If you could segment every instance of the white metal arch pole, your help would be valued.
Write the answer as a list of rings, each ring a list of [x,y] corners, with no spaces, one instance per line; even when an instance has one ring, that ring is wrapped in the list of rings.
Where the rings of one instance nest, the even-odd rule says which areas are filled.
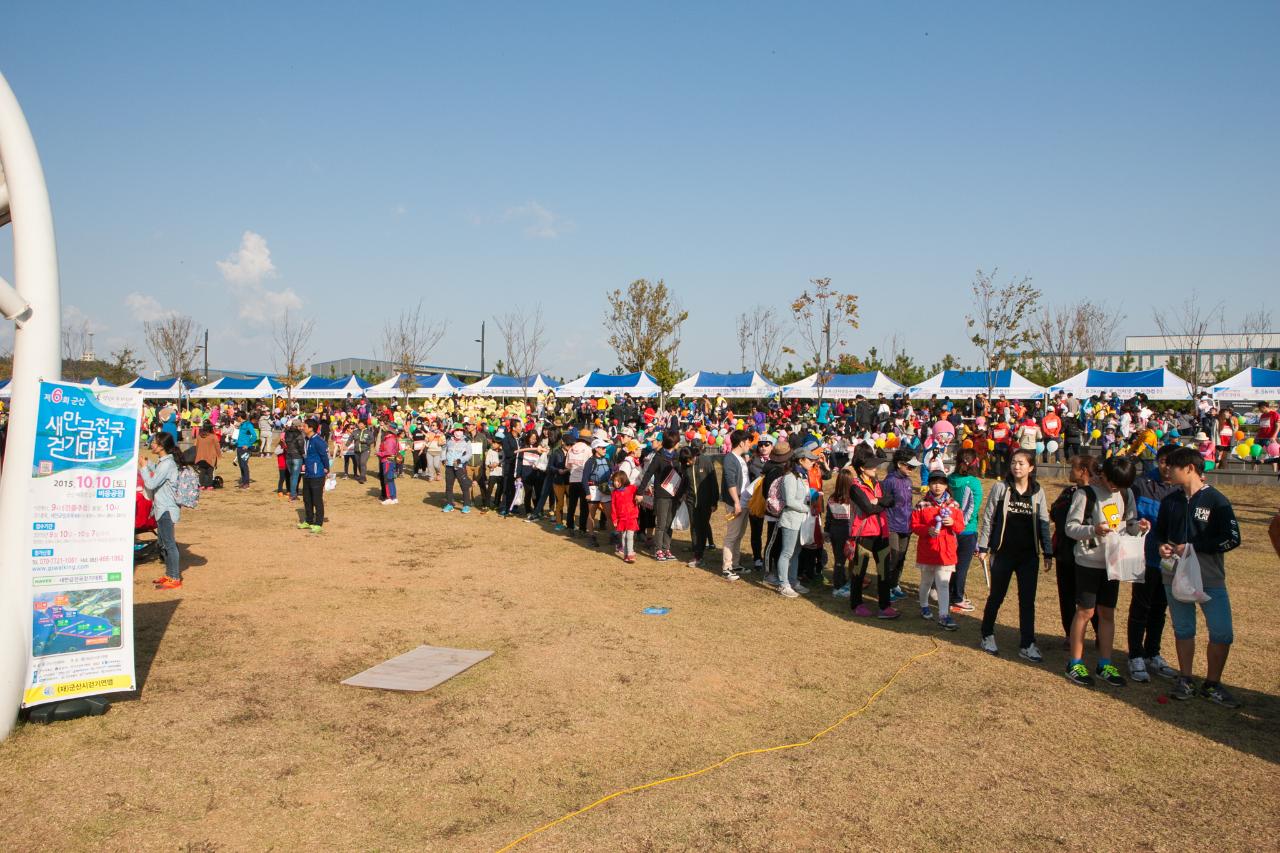
[[[6,79],[0,74],[0,161],[8,191],[9,213],[13,230],[14,277],[18,297],[29,306],[26,317],[19,315],[14,344],[12,390],[5,465],[0,480],[0,739],[7,737],[15,723],[25,681],[32,620],[31,594],[27,572],[26,508],[35,440],[39,382],[61,379],[60,296],[54,230],[48,193],[35,144],[23,112]],[[5,284],[0,289],[9,291],[10,303],[14,294]]]

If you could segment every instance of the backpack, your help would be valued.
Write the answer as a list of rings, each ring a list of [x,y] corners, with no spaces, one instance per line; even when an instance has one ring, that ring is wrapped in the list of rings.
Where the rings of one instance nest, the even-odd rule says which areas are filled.
[[[752,492],[748,502],[748,512],[751,517],[758,518],[763,518],[766,513],[766,496],[763,488],[761,488],[763,478],[759,476],[751,485]]]
[[[1050,508],[1050,519],[1053,524],[1052,546],[1054,554],[1062,559],[1073,553],[1075,542],[1065,535],[1065,522],[1075,493],[1083,488],[1086,496],[1084,515],[1087,524],[1096,511],[1097,497],[1092,488],[1073,485],[1063,490]]]
[[[177,476],[175,487],[175,500],[181,508],[196,508],[199,500],[199,476],[193,467],[188,466],[180,469]]]
[[[782,483],[785,477],[790,475],[785,473],[773,480],[769,488],[766,500],[766,511],[768,515],[774,518],[780,518],[784,508],[784,498],[782,492]]]

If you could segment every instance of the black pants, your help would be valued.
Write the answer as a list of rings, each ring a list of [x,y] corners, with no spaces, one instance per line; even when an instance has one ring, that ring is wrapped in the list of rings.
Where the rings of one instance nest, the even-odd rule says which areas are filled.
[[[693,553],[694,559],[701,559],[708,547],[715,547],[712,539],[711,516],[715,507],[701,509],[693,507],[690,512],[690,522]]]
[[[763,534],[765,521],[763,517],[749,516],[750,538],[750,543],[753,559],[753,561],[763,561]]]
[[[304,518],[306,523],[317,526],[322,526],[324,521],[324,491],[325,477],[303,477]]]
[[[199,485],[204,488],[211,488],[213,484],[214,469],[206,462],[201,461],[196,463],[196,468],[199,479]]]
[[[236,452],[236,458],[241,474],[240,484],[244,486],[248,486],[250,482],[249,469],[249,460],[251,453],[251,448],[247,447],[237,447]]]
[[[851,608],[855,608],[862,603],[862,586],[870,564],[874,559],[877,570],[877,602],[881,611],[890,605],[890,590],[893,588],[889,541],[888,537],[860,537],[857,541],[857,548],[854,564],[849,567],[851,578]]]
[[[1069,462],[1074,456],[1081,455],[1081,444],[1076,444],[1068,443],[1063,445],[1064,459]]]
[[[484,474],[480,480],[482,494],[483,506],[492,508],[496,508],[501,497],[500,493],[501,481],[499,475],[492,475]]]
[[[1070,548],[1065,548],[1057,552],[1055,559],[1055,570],[1059,607],[1064,636],[1069,637],[1076,610],[1076,583],[1075,579],[1076,567],[1073,552]],[[1091,621],[1096,638],[1099,618],[1095,608]],[[1161,597],[1163,600],[1163,588],[1161,584]],[[1163,613],[1161,619],[1161,628],[1163,628]]]
[[[1036,555],[1017,557],[998,553],[993,556],[991,567],[991,588],[984,610],[981,627],[982,637],[993,636],[998,612],[1007,594],[1011,580],[1016,574],[1019,606],[1020,648],[1025,648],[1034,643],[1035,601],[1039,569],[1039,559]]]
[[[545,478],[545,472],[532,467],[522,470],[521,478],[524,485],[524,511],[526,515],[532,514],[539,502],[539,498],[542,491],[542,485]]]
[[[831,518],[828,523],[826,533],[831,545],[833,557],[833,585],[837,590],[851,581],[846,572],[846,558],[844,552],[845,546],[848,539],[850,527],[848,520]]]
[[[367,465],[369,453],[368,449],[357,451],[352,457],[354,464],[355,473],[354,478],[361,484],[365,484],[367,473]]]
[[[470,506],[471,481],[468,476],[464,465],[445,467],[445,503],[449,505],[453,504],[453,493],[455,481],[460,488],[462,505]]]
[[[512,511],[511,504],[515,496],[515,463],[513,461],[509,463],[503,463],[502,471],[501,492],[501,496],[498,507],[500,511]],[[514,509],[518,512],[518,507]]]
[[[565,516],[566,527],[572,530],[574,526],[575,513],[579,515],[577,527],[581,531],[585,532],[587,524],[588,506],[585,489],[581,483],[572,483],[568,485],[567,498],[567,506]]]
[[[1129,659],[1154,657],[1160,653],[1161,636],[1165,625],[1168,603],[1166,597],[1161,570],[1157,567],[1147,566],[1143,584],[1131,584],[1132,591],[1128,620]]]
[[[888,537],[889,541],[889,553],[888,557],[889,565],[888,575],[891,589],[899,586],[905,563],[908,554],[911,534],[907,533],[890,533]]]

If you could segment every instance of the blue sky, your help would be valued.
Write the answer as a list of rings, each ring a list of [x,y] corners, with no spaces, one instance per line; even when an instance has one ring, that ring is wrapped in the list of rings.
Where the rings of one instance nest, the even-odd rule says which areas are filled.
[[[687,369],[737,369],[733,315],[759,302],[784,307],[815,276],[860,295],[862,323],[849,348],[859,354],[897,333],[925,363],[949,352],[973,360],[962,318],[976,267],[1031,275],[1052,304],[1096,297],[1125,312],[1129,334],[1154,333],[1151,298],[1227,300],[1229,320],[1277,291],[1280,123],[1280,4],[609,4],[69,4],[25,3],[8,10],[0,37],[0,67],[21,99],[43,155],[58,231],[64,309],[94,324],[99,354],[126,341],[142,348],[141,318],[180,310],[211,330],[211,363],[224,368],[272,369],[271,315],[286,307],[316,320],[316,359],[374,355],[385,319],[419,298],[450,327],[432,362],[477,367],[479,322],[505,310],[542,303],[551,335],[544,369],[565,376],[616,364],[601,332],[606,292],[639,277],[664,278],[690,312],[679,362]],[[0,269],[11,274],[10,228],[0,234]]]

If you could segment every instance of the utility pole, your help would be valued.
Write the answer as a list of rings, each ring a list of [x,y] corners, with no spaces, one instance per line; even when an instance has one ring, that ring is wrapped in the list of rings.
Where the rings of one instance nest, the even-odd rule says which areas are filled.
[[[482,378],[485,374],[485,321],[482,321],[481,333],[481,337],[473,341],[480,344],[480,371]]]
[[[209,333],[207,327],[204,334],[203,353],[204,370],[203,372],[202,379],[204,383],[208,382],[209,359],[208,350],[208,345]]]

